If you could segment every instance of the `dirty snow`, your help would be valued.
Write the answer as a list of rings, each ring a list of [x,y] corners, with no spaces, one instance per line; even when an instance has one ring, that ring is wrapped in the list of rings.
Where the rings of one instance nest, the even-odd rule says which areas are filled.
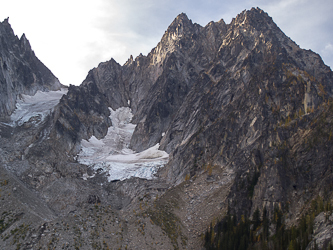
[[[108,129],[108,133],[103,139],[99,140],[93,136],[87,141],[82,139],[81,146],[82,146],[81,151],[78,156],[78,161],[82,164],[88,165],[94,168],[94,170],[106,172],[109,181],[116,180],[122,180],[134,177],[138,177],[146,179],[152,179],[159,168],[165,165],[168,160],[168,155],[166,152],[159,150],[159,144],[139,153],[137,153],[127,147],[128,146],[136,125],[130,123],[133,115],[132,114],[130,108],[124,107],[114,111],[110,109],[111,113],[110,117],[113,125]],[[90,177],[86,174],[83,178],[86,179]]]
[[[21,95],[21,98],[17,102],[15,110],[10,117],[11,121],[7,125],[14,126],[20,126],[27,122],[33,117],[36,123],[43,121],[47,115],[51,113],[53,109],[59,102],[62,96],[67,93],[67,89],[63,88],[62,90],[56,91],[43,92],[39,91],[33,96],[25,95]]]

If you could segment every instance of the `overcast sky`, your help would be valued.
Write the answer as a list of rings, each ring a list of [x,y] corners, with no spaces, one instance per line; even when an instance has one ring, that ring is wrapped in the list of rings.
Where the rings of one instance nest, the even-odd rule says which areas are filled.
[[[204,26],[210,21],[218,21],[223,18],[227,24],[239,13],[252,7],[259,7],[269,14],[286,35],[296,42],[301,48],[310,49],[320,54],[327,65],[333,67],[333,0],[235,0],[231,1],[221,0],[92,0],[59,0],[55,1],[35,0],[0,0],[0,21],[8,17],[15,34],[20,37],[25,34],[37,56],[59,79],[65,85],[73,84],[78,86],[83,81],[90,69],[97,67],[99,63],[113,58],[123,65],[132,54],[134,58],[141,53],[147,55],[157,44],[169,25],[177,15],[183,12],[194,22]]]

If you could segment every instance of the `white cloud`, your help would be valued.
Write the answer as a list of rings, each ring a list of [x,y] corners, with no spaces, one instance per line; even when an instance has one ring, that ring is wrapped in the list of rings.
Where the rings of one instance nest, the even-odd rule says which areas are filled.
[[[324,62],[330,66],[331,66],[331,70],[332,69],[333,63],[333,44],[331,43],[327,43],[324,48],[320,51],[320,54]]]
[[[325,47],[324,51],[328,53],[333,53],[333,45],[330,43],[328,43]]]

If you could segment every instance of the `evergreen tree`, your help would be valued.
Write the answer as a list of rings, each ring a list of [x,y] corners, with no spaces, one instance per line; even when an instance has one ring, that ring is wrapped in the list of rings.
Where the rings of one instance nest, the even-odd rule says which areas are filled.
[[[263,228],[262,239],[265,241],[267,241],[269,236],[269,221],[267,213],[267,211],[266,206],[263,211]]]
[[[253,229],[254,231],[261,225],[260,214],[258,207],[253,214]]]

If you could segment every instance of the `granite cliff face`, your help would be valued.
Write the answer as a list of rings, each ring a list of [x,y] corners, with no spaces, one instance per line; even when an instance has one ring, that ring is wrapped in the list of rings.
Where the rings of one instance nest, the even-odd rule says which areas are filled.
[[[1,40],[0,53],[0,62],[1,66],[0,75],[0,117],[10,115],[15,108],[16,101],[19,95],[22,94],[34,95],[39,90],[45,91],[52,90],[58,90],[62,87],[59,81],[52,73],[35,55],[24,33],[20,39],[15,35],[7,19],[5,19],[0,25],[0,36]]]
[[[123,249],[235,249],[255,248],[260,249],[326,249],[332,240],[331,220],[333,191],[332,180],[332,117],[333,72],[323,62],[318,54],[300,48],[279,29],[267,13],[255,8],[240,14],[228,24],[223,21],[211,22],[204,27],[192,23],[185,14],[180,14],[168,28],[157,46],[146,56],[132,57],[122,66],[113,60],[101,63],[90,71],[80,87],[70,86],[67,93],[42,121],[34,118],[15,126],[1,125],[1,184],[4,190],[1,194],[13,208],[25,203],[22,209],[14,209],[9,213],[2,205],[1,246],[9,248],[14,245],[29,248],[44,246],[90,249],[113,246]],[[133,113],[132,123],[136,124],[128,148],[122,149],[129,158],[129,149],[144,154],[159,142],[160,149],[169,153],[169,159],[152,180],[137,178],[107,181],[113,171],[102,172],[111,167],[105,163],[87,165],[79,163],[84,141],[90,139],[94,147],[107,145],[100,141],[111,131],[122,129],[114,126],[120,122],[109,114],[121,107],[130,107]],[[48,89],[58,88],[56,83]],[[29,218],[34,214],[34,222]]]

